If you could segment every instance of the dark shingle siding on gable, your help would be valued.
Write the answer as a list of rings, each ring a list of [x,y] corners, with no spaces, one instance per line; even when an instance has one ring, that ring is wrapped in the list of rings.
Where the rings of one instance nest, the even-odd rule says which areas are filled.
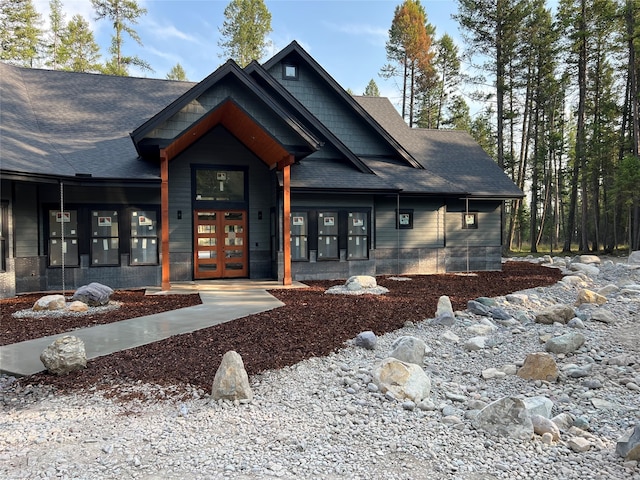
[[[309,69],[303,65],[299,66],[299,80],[290,80],[282,79],[282,67],[279,62],[268,71],[277,80],[302,104],[352,151],[358,155],[393,156],[397,154],[375,134],[352,110],[348,108],[324,82]]]

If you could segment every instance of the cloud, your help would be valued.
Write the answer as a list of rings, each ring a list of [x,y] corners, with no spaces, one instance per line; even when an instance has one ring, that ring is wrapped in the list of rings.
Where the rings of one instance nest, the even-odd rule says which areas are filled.
[[[323,24],[328,29],[338,32],[355,36],[365,37],[372,45],[385,45],[388,38],[388,29],[367,24],[351,23],[337,24],[339,23],[328,22],[324,21]]]
[[[169,24],[161,25],[151,19],[146,18],[144,22],[144,28],[151,34],[156,37],[166,39],[177,39],[197,44],[201,44],[201,41],[196,37],[179,29],[174,24]]]

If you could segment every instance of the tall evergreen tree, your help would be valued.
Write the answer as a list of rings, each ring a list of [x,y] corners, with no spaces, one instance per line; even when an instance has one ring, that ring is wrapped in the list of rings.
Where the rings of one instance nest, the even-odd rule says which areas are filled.
[[[128,34],[132,39],[142,46],[142,42],[139,36],[132,26],[138,23],[138,19],[147,13],[146,8],[141,8],[135,0],[91,0],[92,5],[96,13],[96,20],[106,19],[112,21],[114,33],[112,37],[112,41],[109,51],[113,56],[106,64],[104,69],[105,73],[114,75],[125,76],[130,75],[128,70],[130,66],[135,66],[144,70],[153,71],[149,63],[141,59],[137,56],[127,56],[123,54],[124,33]]]
[[[179,62],[173,66],[166,76],[166,79],[170,80],[183,81],[188,81],[186,73],[184,69]]]
[[[93,33],[90,29],[89,24],[81,15],[77,14],[69,21],[62,38],[61,47],[61,69],[75,72],[98,73],[102,72],[102,66],[100,63],[100,49],[95,41]]]
[[[267,37],[272,30],[271,25],[271,15],[263,0],[231,0],[224,10],[225,19],[222,26],[219,30],[221,37],[218,44],[222,49],[221,58],[231,58],[242,67],[246,66],[253,60],[260,60],[263,56],[270,43]]]
[[[378,97],[380,96],[380,92],[378,87],[376,83],[373,79],[371,79],[366,88],[363,94],[365,96],[371,96]]]
[[[41,17],[35,9],[32,0],[0,0],[0,59],[20,66],[33,67],[38,57],[43,33],[40,26],[41,22]]]
[[[65,32],[65,17],[62,8],[62,4],[61,0],[50,0],[49,4],[50,10],[49,18],[50,20],[50,29],[48,33],[46,48],[47,59],[45,63],[47,66],[55,70],[59,68],[61,63],[61,50],[62,38]]]
[[[433,55],[431,48],[432,36],[435,30],[427,21],[426,13],[419,0],[406,0],[396,7],[393,20],[389,32],[389,37],[386,44],[387,59],[391,62],[382,68],[381,74],[384,78],[388,78],[400,76],[402,80],[401,92],[402,96],[402,115],[412,128],[417,117],[415,101],[421,86],[427,85],[432,81],[433,73],[432,59]]]

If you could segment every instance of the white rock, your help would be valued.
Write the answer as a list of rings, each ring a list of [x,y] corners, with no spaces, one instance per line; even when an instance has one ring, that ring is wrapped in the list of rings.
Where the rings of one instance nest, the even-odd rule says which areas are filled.
[[[391,392],[395,398],[412,400],[417,404],[428,397],[430,393],[431,383],[430,379],[424,371],[417,364],[403,362],[395,358],[386,358],[374,368],[373,375],[373,380],[383,394],[389,392]]]

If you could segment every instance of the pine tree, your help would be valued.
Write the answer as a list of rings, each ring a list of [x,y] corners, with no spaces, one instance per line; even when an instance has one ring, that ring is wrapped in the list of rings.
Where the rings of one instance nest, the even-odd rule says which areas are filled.
[[[166,79],[170,80],[183,81],[188,81],[186,73],[180,63],[175,64],[166,75]]]
[[[261,60],[269,43],[267,36],[272,31],[271,24],[271,14],[262,0],[232,0],[224,10],[225,21],[219,31],[222,37],[217,44],[222,48],[221,58],[231,58],[242,67],[246,66],[253,60]]]
[[[33,67],[38,57],[41,44],[42,34],[40,27],[41,17],[36,10],[31,0],[0,0],[0,59],[20,66]]]
[[[370,96],[379,97],[380,93],[379,89],[377,85],[373,79],[371,79],[366,88],[363,94],[365,96]]]
[[[49,5],[50,9],[50,13],[49,17],[50,21],[50,28],[48,36],[48,41],[46,45],[47,60],[45,64],[49,67],[55,70],[59,68],[62,62],[61,51],[62,38],[65,32],[65,19],[64,14],[62,11],[62,4],[61,0],[50,0]]]
[[[114,75],[125,76],[129,75],[128,67],[135,66],[144,70],[153,71],[149,63],[141,59],[137,56],[124,56],[122,48],[124,42],[123,33],[127,34],[140,45],[143,45],[139,36],[132,26],[133,24],[137,24],[139,18],[147,13],[146,9],[140,7],[135,0],[91,0],[92,5],[96,13],[96,20],[106,19],[113,22],[114,33],[109,51],[113,56],[106,64],[104,68],[105,73]]]
[[[89,23],[80,15],[75,15],[69,22],[62,38],[61,53],[61,68],[65,70],[78,72],[97,73],[102,72],[102,67],[100,63],[100,49],[95,41],[93,33],[89,27]]]
[[[415,102],[420,85],[424,86],[428,84],[433,74],[433,68],[431,63],[433,56],[431,49],[431,37],[434,31],[433,27],[427,23],[426,14],[419,0],[405,0],[403,4],[396,7],[393,20],[389,32],[389,38],[386,44],[387,59],[391,62],[382,68],[381,75],[385,78],[400,76],[402,80],[401,92],[402,96],[402,117],[408,119],[409,126],[413,127],[416,110]]]

